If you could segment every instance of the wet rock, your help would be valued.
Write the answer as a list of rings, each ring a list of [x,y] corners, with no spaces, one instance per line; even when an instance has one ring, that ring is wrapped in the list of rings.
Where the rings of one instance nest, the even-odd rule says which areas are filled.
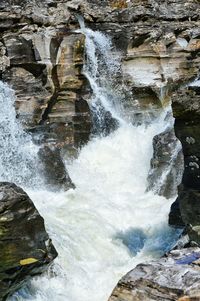
[[[114,131],[119,127],[119,123],[117,119],[113,118],[112,114],[108,111],[106,111],[103,107],[99,106],[97,111],[101,111],[101,114],[94,114],[93,117],[93,121],[92,134],[95,136],[101,135],[106,136],[110,134],[110,133]],[[95,110],[96,112],[96,109]]]
[[[51,190],[58,190],[60,189],[67,190],[71,188],[75,189],[75,185],[72,182],[67,172],[64,164],[61,157],[60,150],[57,148],[52,148],[48,146],[45,146],[40,149],[38,154],[41,162],[41,172],[44,177],[46,184],[47,188]]]
[[[0,182],[0,250],[0,300],[5,300],[7,296],[8,296],[25,283],[24,282],[34,275],[40,274],[46,270],[49,265],[57,255],[57,253],[45,229],[43,219],[26,193],[19,187],[12,183]]]
[[[200,234],[199,230],[200,222],[200,173],[199,169],[200,151],[200,133],[199,129],[200,123],[200,88],[197,81],[195,81],[184,87],[177,93],[172,95],[172,101],[173,113],[175,117],[175,133],[181,142],[184,156],[184,172],[182,182],[179,188],[179,194],[176,202],[180,209],[180,213],[183,221],[187,227],[190,238],[200,244]],[[170,220],[171,225],[177,226],[177,222]]]
[[[12,0],[6,0],[1,4],[0,21],[0,50],[1,54],[0,65],[0,75],[4,81],[9,83],[15,91],[16,99],[16,109],[18,117],[26,129],[32,128],[41,124],[58,123],[65,123],[69,133],[72,128],[73,140],[78,144],[84,143],[83,140],[79,141],[81,131],[76,126],[74,119],[82,114],[76,112],[76,108],[75,101],[85,94],[84,90],[87,85],[87,81],[81,73],[83,63],[84,49],[84,36],[73,30],[79,27],[77,20],[74,22],[74,17],[71,13],[68,8],[74,5],[68,1],[46,0],[47,1],[27,0],[22,1]],[[84,127],[87,122],[84,117],[81,122]],[[87,135],[89,135],[90,127],[87,127]],[[82,115],[89,114],[89,110]],[[71,135],[69,139],[71,142]]]
[[[200,47],[200,10],[199,1],[184,0],[172,0],[166,1],[162,0],[132,1],[114,0],[110,1],[76,0],[46,0],[42,1],[34,0],[2,0],[0,4],[0,50],[1,54],[0,63],[0,74],[3,80],[11,84],[16,94],[16,108],[18,116],[26,128],[45,126],[50,128],[56,124],[62,134],[55,131],[54,141],[62,145],[61,152],[66,150],[67,146],[79,146],[87,141],[91,132],[91,118],[89,106],[85,104],[90,97],[91,89],[82,71],[84,56],[84,36],[75,30],[80,27],[74,13],[78,13],[84,17],[87,26],[111,36],[114,46],[112,50],[114,55],[121,54],[121,71],[118,75],[118,85],[124,94],[123,105],[130,121],[136,124],[143,122],[143,116],[152,116],[172,99],[174,115],[176,119],[175,131],[182,144],[185,161],[185,169],[182,185],[178,190],[185,195],[189,189],[195,190],[195,200],[200,183],[199,162],[200,158],[199,149],[199,85],[188,85],[199,75],[200,61],[199,51]],[[166,155],[164,164],[161,154],[155,154],[153,182],[155,174],[160,175],[161,166],[167,167],[169,163]],[[106,112],[104,120],[105,133],[108,134],[118,126],[117,122]],[[166,183],[171,184],[162,186],[160,193],[170,197],[172,184],[170,174]],[[195,224],[188,219],[184,221],[195,227],[199,225],[195,218]],[[181,216],[184,206],[180,206]]]
[[[185,227],[185,224],[183,220],[180,208],[179,199],[178,197],[175,202],[174,201],[172,205],[171,206],[169,216],[169,224],[173,226],[180,227]]]
[[[153,261],[147,264],[140,264],[126,275],[119,281],[110,298],[109,301],[148,301],[154,301],[158,300],[161,301],[200,300],[198,299],[193,299],[199,297],[200,287],[200,267],[199,263],[200,253],[200,248],[187,248],[189,249],[176,250],[172,251],[166,256],[156,261]]]
[[[87,101],[81,97],[75,101],[75,103],[76,117],[75,115],[73,119],[74,127],[74,143],[75,147],[80,147],[88,142],[89,140],[90,135],[92,131],[92,122],[91,111]]]
[[[18,112],[18,116],[26,128],[32,127],[42,123],[65,123],[72,131],[74,140],[77,145],[84,143],[81,138],[84,136],[86,140],[90,133],[91,125],[90,113],[88,109],[83,114],[76,111],[76,103],[82,96],[87,102],[90,88],[86,79],[82,73],[84,54],[84,36],[74,30],[80,27],[74,14],[79,14],[83,16],[88,27],[102,31],[110,36],[114,44],[113,53],[117,55],[121,50],[123,79],[119,76],[119,83],[123,82],[124,90],[129,91],[125,97],[125,108],[132,122],[135,118],[135,110],[151,112],[160,108],[169,101],[172,90],[177,90],[177,86],[194,78],[199,73],[199,58],[197,54],[199,50],[199,5],[198,1],[169,0],[167,6],[165,1],[152,0],[144,1],[121,1],[61,0],[29,1],[5,0],[1,3],[0,24],[0,34],[2,54],[0,61],[0,69],[3,79],[12,85],[16,93],[16,108]],[[84,128],[84,132],[80,129]]]
[[[200,62],[199,57],[196,53],[198,52],[199,36],[199,19],[198,12],[200,8],[198,2],[184,1],[180,0],[176,1],[168,1],[167,6],[165,1],[139,1],[128,1],[123,5],[122,1],[101,1],[101,5],[98,1],[81,1],[79,9],[84,16],[89,26],[95,29],[106,32],[113,40],[117,51],[121,50],[122,54],[122,61],[123,83],[128,87],[129,95],[126,99],[125,104],[129,111],[133,111],[136,103],[139,109],[150,111],[157,109],[169,102],[172,90],[177,90],[179,85],[189,81],[198,75]]]
[[[182,178],[183,168],[183,158],[181,146],[179,141],[176,137],[173,129],[166,129],[165,131],[154,137],[153,142],[153,147],[154,151],[152,160],[151,161],[151,169],[148,178],[149,185],[147,190],[154,190],[157,194],[165,196],[167,198],[171,198],[177,194],[177,187],[180,183]]]

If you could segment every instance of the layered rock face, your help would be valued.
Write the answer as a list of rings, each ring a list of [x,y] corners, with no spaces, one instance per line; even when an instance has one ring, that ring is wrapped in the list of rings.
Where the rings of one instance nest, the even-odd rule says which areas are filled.
[[[79,144],[79,139],[87,139],[88,134],[90,127],[89,108],[85,103],[84,96],[87,85],[84,77],[80,72],[82,67],[84,36],[74,31],[74,17],[70,13],[68,9],[70,5],[69,1],[28,1],[30,0],[18,1],[16,0],[10,1],[5,0],[0,2],[0,48],[1,54],[0,67],[2,79],[10,84],[15,91],[16,97],[16,108],[18,116],[26,128],[32,128],[36,126],[45,124],[44,132],[49,124],[55,126],[51,126],[51,135],[45,137],[47,142],[52,141],[56,135],[55,143],[64,145],[70,145]]]
[[[44,226],[44,221],[28,196],[22,189],[11,183],[2,182],[0,185],[0,263],[0,300],[3,300],[17,289],[31,276],[39,274],[45,271],[47,267],[57,255],[57,253],[49,238]]]
[[[180,198],[181,215],[184,223],[197,227],[199,222],[196,214],[196,221],[191,221],[193,214],[191,207],[198,211],[199,177],[198,131],[199,89],[198,84],[190,85],[193,80],[198,77],[200,61],[198,53],[200,48],[200,23],[199,18],[200,8],[199,1],[181,0],[160,1],[154,0],[141,1],[109,0],[98,1],[60,0],[33,1],[3,0],[0,5],[0,50],[1,54],[0,65],[2,79],[12,85],[16,95],[16,108],[18,116],[26,128],[30,129],[38,143],[50,144],[55,148],[61,149],[84,143],[90,134],[91,122],[89,104],[90,88],[82,71],[84,52],[84,36],[77,31],[79,27],[76,17],[77,13],[83,16],[87,26],[97,30],[101,30],[111,36],[116,52],[120,52],[122,57],[122,64],[121,71],[123,78],[119,75],[119,82],[124,95],[124,107],[132,122],[140,122],[145,113],[151,118],[161,107],[167,105],[172,98],[174,115],[176,117],[175,132],[182,143],[185,157],[185,169]],[[169,189],[162,192],[170,197]],[[159,175],[159,165],[156,169]],[[188,201],[192,199],[193,204]],[[189,193],[190,197],[185,196]]]
[[[200,260],[199,262],[200,255],[200,251],[199,247],[194,249],[184,249],[171,251],[168,257],[160,259],[161,260],[151,262],[147,264],[141,264],[131,271],[120,280],[108,301],[170,301],[192,301],[199,300],[200,296],[199,292],[200,288]]]
[[[76,31],[79,26],[75,13],[83,16],[87,25],[94,29],[101,30],[111,36],[117,52],[121,52],[122,56],[123,89],[125,96],[124,105],[132,121],[140,117],[146,109],[149,114],[155,114],[155,110],[168,103],[172,90],[176,90],[180,84],[188,82],[198,74],[199,60],[196,54],[199,48],[198,31],[199,22],[198,21],[199,5],[198,1],[158,1],[154,0],[144,1],[107,0],[101,1],[58,0],[34,1],[25,0],[21,1],[14,0],[10,1],[5,0],[0,3],[0,12],[1,66],[2,78],[13,86],[17,96],[16,107],[19,117],[27,128],[40,125],[51,126],[52,134],[48,136],[47,142],[52,141],[53,133],[57,144],[64,145],[78,145],[87,141],[91,126],[90,112],[87,101],[89,100],[90,88],[82,72],[84,45],[84,36]],[[118,82],[122,84],[122,80],[120,77]]]
[[[128,91],[129,99],[126,98],[126,107],[129,104],[132,109],[147,109],[158,108],[162,105],[168,103],[171,96],[171,91],[176,89],[183,83],[187,83],[198,74],[199,66],[199,59],[194,54],[199,50],[198,29],[199,23],[198,19],[200,9],[198,1],[162,1],[119,1],[80,1],[80,6],[79,11],[83,14],[89,25],[96,29],[102,30],[112,36],[117,51],[121,50],[123,54],[122,61],[122,68],[124,81]]]
[[[16,108],[18,116],[25,128],[31,132],[35,141],[40,144],[44,144],[45,153],[54,156],[52,149],[56,152],[61,149],[69,150],[69,146],[79,145],[87,141],[91,127],[91,121],[89,105],[90,87],[82,71],[84,52],[84,36],[76,31],[79,27],[75,14],[78,13],[84,17],[86,25],[96,30],[101,30],[111,36],[116,53],[120,52],[122,65],[121,69],[123,77],[119,76],[119,85],[124,94],[124,107],[132,122],[140,123],[143,116],[152,118],[160,108],[167,105],[172,99],[175,121],[175,133],[182,143],[185,160],[185,169],[182,184],[179,189],[179,196],[172,224],[176,226],[187,224],[191,240],[199,241],[200,226],[199,211],[200,184],[199,163],[199,83],[191,84],[198,77],[200,62],[199,56],[200,44],[200,4],[198,0],[134,0],[130,1],[120,0],[70,0],[1,0],[0,5],[0,70],[2,79],[12,86],[16,94]],[[9,184],[3,184],[5,189],[11,189],[12,206],[8,208],[6,199],[2,195],[2,213],[7,214],[1,218],[2,228],[2,270],[0,274],[1,285],[4,289],[0,293],[4,297],[18,287],[15,277],[23,281],[27,275],[41,273],[41,266],[57,255],[51,244],[46,246],[48,237],[43,227],[43,221],[22,190]],[[122,279],[109,300],[175,300],[184,295],[191,296],[194,282],[199,281],[199,263],[195,262],[199,255],[200,250],[196,249],[197,256],[185,267],[178,263],[178,259],[186,260],[194,255],[191,250],[179,254],[171,253],[168,259],[146,265],[141,265]],[[170,147],[166,146],[167,154],[163,157],[163,145],[165,138],[173,144],[177,142],[171,129],[154,139],[155,152],[152,164],[156,171],[152,178],[154,183],[155,175],[159,175],[159,169],[170,164]],[[23,229],[15,227],[14,232],[15,244],[10,240],[4,240],[4,229],[10,229],[5,235],[9,237],[13,219],[20,219],[23,215]],[[171,185],[165,183],[159,193],[170,197]],[[29,225],[33,220],[36,227],[35,233]],[[65,175],[58,173],[61,185]],[[23,245],[23,251],[16,249],[16,245]],[[44,172],[49,173],[49,162]],[[177,153],[177,163],[181,154]],[[170,273],[165,275],[167,269]],[[18,207],[22,202],[22,207]],[[26,238],[21,240],[21,236]]]
[[[44,137],[48,143],[53,141],[62,148],[66,145],[79,145],[87,141],[91,126],[90,110],[88,105],[90,90],[88,83],[82,72],[84,45],[84,36],[76,31],[79,25],[75,17],[77,13],[83,16],[87,25],[93,29],[100,30],[112,37],[116,52],[121,51],[123,80],[119,76],[119,83],[123,84],[124,102],[125,108],[133,122],[141,118],[145,109],[149,115],[156,114],[157,109],[169,102],[171,91],[176,90],[181,84],[189,81],[198,74],[199,66],[199,60],[196,54],[199,48],[198,32],[199,20],[198,22],[199,5],[198,1],[158,1],[154,0],[144,1],[107,0],[101,1],[58,0],[34,1],[25,0],[21,1],[13,0],[3,0],[0,7],[1,70],[3,80],[11,84],[17,94],[16,107],[19,117],[27,128],[42,126],[42,131],[49,133]],[[47,131],[50,126],[51,134]]]

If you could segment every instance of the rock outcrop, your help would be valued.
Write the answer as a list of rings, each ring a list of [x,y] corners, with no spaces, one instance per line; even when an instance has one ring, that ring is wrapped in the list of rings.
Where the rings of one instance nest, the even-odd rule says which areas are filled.
[[[0,5],[0,73],[2,80],[8,82],[15,90],[17,116],[38,142],[47,146],[46,155],[53,148],[56,152],[52,156],[63,150],[71,152],[74,146],[79,146],[87,141],[91,130],[91,119],[88,101],[90,97],[91,89],[82,71],[84,56],[84,36],[78,31],[79,25],[75,16],[76,12],[83,16],[87,26],[104,32],[111,36],[116,53],[120,52],[122,65],[119,83],[123,83],[124,107],[132,122],[140,122],[145,112],[151,117],[157,114],[161,107],[166,106],[172,99],[173,113],[175,117],[175,133],[182,143],[185,162],[185,168],[182,183],[179,188],[179,196],[172,208],[170,223],[175,226],[186,225],[191,239],[200,243],[200,209],[199,136],[200,109],[199,104],[199,83],[198,79],[200,63],[200,4],[198,0],[136,0],[132,1],[120,0],[32,0],[1,0]],[[22,190],[10,184],[2,184],[4,188],[11,189],[12,206],[8,208],[3,194],[0,204],[5,215],[0,220],[0,234],[2,246],[2,270],[0,274],[0,284],[3,288],[0,293],[4,297],[20,284],[14,280],[23,281],[24,277],[41,272],[44,266],[56,253],[51,244],[47,248],[45,243],[48,239],[42,220],[26,195]],[[139,266],[122,279],[109,300],[172,300],[192,294],[193,284],[200,280],[198,263],[193,261],[185,265],[177,262],[180,258],[176,253],[172,253],[158,262]],[[159,174],[159,168],[164,165],[168,168],[170,151],[163,157],[163,140],[168,139],[175,143],[175,138],[171,131],[154,139],[156,162],[152,161],[155,174]],[[12,228],[13,217],[20,219],[23,215],[23,223]],[[159,193],[169,196],[169,189],[164,185]],[[57,176],[61,184],[65,176],[58,172]],[[33,221],[37,231],[30,230],[29,224]],[[182,250],[180,256],[187,257],[189,250]],[[4,232],[7,226],[15,233]],[[14,234],[15,243],[7,238]],[[17,245],[24,247],[22,251],[17,252]],[[47,158],[46,173],[49,173],[49,164]],[[19,228],[20,236],[17,229],[27,222],[27,227]],[[194,254],[199,254],[200,250],[196,249]],[[31,218],[25,219],[30,212]],[[20,203],[24,209],[20,209]],[[195,289],[200,287],[196,284]]]
[[[178,216],[181,216],[183,222],[187,227],[189,233],[192,241],[193,240],[200,243],[200,171],[199,167],[200,153],[200,133],[199,129],[200,123],[200,87],[198,81],[194,81],[193,83],[182,88],[178,93],[174,94],[172,98],[173,102],[173,110],[175,118],[175,132],[182,144],[185,164],[184,165],[184,172],[182,182],[179,188],[179,195],[176,204],[176,213],[177,219],[173,218],[173,221],[171,217],[173,215],[173,206],[170,216],[170,223],[175,226],[179,223]]]
[[[171,92],[197,76],[199,68],[199,59],[197,55],[199,47],[199,2],[190,0],[164,1],[152,0],[144,1],[106,0],[100,1],[82,0],[47,0],[43,1],[37,0],[32,1],[5,0],[0,3],[0,50],[2,54],[0,68],[3,80],[11,84],[16,94],[16,108],[20,119],[27,128],[36,127],[40,124],[51,125],[55,124],[62,129],[58,138],[68,148],[79,145],[88,140],[91,128],[90,110],[87,102],[90,96],[90,88],[82,70],[84,54],[84,36],[77,31],[79,25],[76,17],[77,13],[83,16],[88,27],[102,31],[112,37],[116,52],[122,52],[123,91],[125,98],[124,106],[132,121],[136,120],[145,110],[154,115],[157,109],[169,102]],[[122,81],[119,75],[119,83]]]
[[[0,261],[0,300],[3,300],[21,286],[31,276],[39,274],[45,271],[47,267],[57,255],[57,253],[44,227],[44,220],[39,214],[33,203],[25,192],[14,184],[5,182],[1,182],[0,185]]]
[[[149,0],[145,1],[103,1],[79,1],[79,10],[85,18],[88,25],[97,30],[102,30],[111,36],[116,47],[116,50],[122,52],[122,68],[125,85],[127,89],[126,106],[134,115],[137,108],[139,113],[142,110],[152,111],[152,109],[158,109],[163,105],[169,102],[172,90],[177,90],[180,85],[188,82],[198,74],[200,61],[196,54],[199,48],[199,39],[198,35],[200,6],[198,1],[172,0],[166,1]]]
[[[176,137],[173,128],[168,128],[163,132],[155,136],[153,140],[153,147],[154,151],[152,160],[151,161],[151,168],[150,172],[148,176],[148,190],[153,190],[157,194],[165,196],[166,198],[170,198],[176,196],[177,192],[177,186],[181,181],[183,170],[183,156],[180,141]]]
[[[199,300],[200,296],[199,292],[200,290],[200,248],[187,248],[189,249],[175,250],[171,251],[167,256],[159,260],[151,262],[147,264],[140,264],[126,275],[119,281],[110,298],[109,301],[175,301],[190,301]]]
[[[87,141],[90,130],[90,120],[89,109],[83,95],[87,93],[87,85],[85,77],[81,74],[81,70],[83,62],[84,39],[83,35],[75,31],[78,26],[78,22],[74,20],[74,16],[69,12],[70,1],[33,1],[25,0],[21,1],[13,0],[10,1],[6,0],[0,2],[0,51],[2,55],[0,62],[0,71],[2,79],[11,85],[15,91],[16,99],[16,108],[18,117],[26,128],[31,128],[42,124],[49,125],[56,124],[62,131],[58,136],[57,140],[70,147],[75,145],[79,145],[79,137],[83,140]]]
[[[69,190],[70,188],[74,189],[76,187],[75,186],[72,182],[67,172],[64,164],[61,158],[60,151],[58,148],[53,149],[48,146],[45,146],[39,150],[38,155],[40,159],[41,170],[41,174],[42,174],[46,183],[46,186],[48,190]]]
[[[57,0],[33,1],[3,0],[0,4],[0,71],[2,79],[12,85],[16,95],[16,108],[18,116],[26,128],[34,132],[40,127],[44,127],[48,133],[53,129],[53,145],[71,152],[74,146],[78,146],[87,141],[91,130],[91,119],[88,101],[90,97],[91,90],[82,70],[84,55],[84,36],[78,31],[79,25],[76,17],[77,13],[83,16],[87,26],[104,32],[111,36],[116,53],[121,52],[121,71],[123,79],[124,107],[132,122],[139,121],[145,110],[151,117],[161,108],[166,105],[172,100],[175,119],[175,133],[182,143],[185,160],[185,169],[182,184],[179,189],[179,198],[177,203],[175,215],[179,216],[188,227],[192,239],[199,241],[199,208],[198,204],[199,196],[199,153],[198,149],[199,137],[198,131],[199,121],[199,82],[193,80],[198,79],[200,63],[199,51],[200,47],[200,5],[198,0],[193,1],[189,0],[148,0],[144,1],[106,0],[101,1],[85,0]],[[43,136],[43,143],[52,143],[52,140]],[[122,83],[121,74],[118,83]],[[175,218],[172,224],[176,226]]]

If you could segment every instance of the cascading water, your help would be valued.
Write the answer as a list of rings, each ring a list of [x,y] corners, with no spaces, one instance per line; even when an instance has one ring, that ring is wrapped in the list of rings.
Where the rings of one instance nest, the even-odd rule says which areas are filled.
[[[46,191],[27,191],[45,219],[48,231],[57,249],[59,255],[49,273],[32,280],[28,286],[15,293],[9,300],[62,301],[106,301],[120,277],[131,269],[138,263],[159,256],[172,246],[176,239],[178,234],[167,226],[169,208],[173,200],[167,200],[150,191],[146,192],[148,172],[153,151],[152,146],[152,138],[166,128],[165,111],[148,126],[143,125],[136,127],[128,123],[123,119],[118,102],[118,98],[111,88],[113,84],[102,86],[108,79],[112,80],[111,74],[118,71],[115,62],[112,58],[112,48],[109,39],[101,33],[92,31],[84,28],[83,31],[86,36],[87,61],[84,71],[91,85],[93,92],[92,102],[93,112],[98,118],[97,124],[103,127],[102,112],[109,111],[113,118],[118,120],[119,129],[106,136],[102,135],[94,137],[80,152],[78,159],[67,163],[69,173],[77,189],[66,192],[55,193]],[[17,139],[15,143],[21,143]]]
[[[84,23],[81,17],[78,17],[81,29],[77,31],[83,33],[85,36],[86,62],[83,69],[83,72],[90,84],[92,91],[92,96],[90,100],[90,107],[93,114],[93,124],[95,131],[98,135],[105,134],[106,130],[107,118],[110,120],[115,120],[115,124],[121,125],[125,123],[124,119],[122,117],[122,101],[119,100],[123,99],[118,87],[119,85],[119,79],[118,75],[120,74],[120,57],[115,50],[113,52],[113,46],[110,39],[100,32],[95,32],[90,29],[85,27]]]
[[[13,91],[4,83],[0,82],[0,146],[0,181],[6,181],[13,182],[20,185],[24,185],[26,182],[26,186],[35,185],[37,180],[37,154],[38,148],[33,144],[30,136],[26,133],[24,131],[21,125],[16,118],[16,114],[14,106],[15,96]]]

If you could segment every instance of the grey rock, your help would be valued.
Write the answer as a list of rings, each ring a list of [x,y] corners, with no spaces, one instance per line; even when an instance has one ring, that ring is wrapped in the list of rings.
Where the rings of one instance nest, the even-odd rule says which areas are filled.
[[[198,299],[191,299],[195,297],[199,297],[200,285],[200,248],[189,248],[188,249],[176,250],[171,251],[168,255],[156,261],[153,261],[147,264],[140,264],[121,279],[113,291],[109,301],[170,301],[168,300],[175,301],[182,297],[189,299],[179,299],[182,300],[200,300]]]
[[[44,227],[44,221],[28,196],[21,188],[12,183],[0,182],[0,250],[0,300],[4,300],[17,289],[23,285],[31,276],[39,274],[45,271],[49,265],[57,255],[57,253]]]
[[[199,129],[200,121],[200,102],[199,95],[200,89],[197,83],[195,86],[195,80],[192,85],[190,84],[183,88],[179,92],[172,94],[172,106],[175,119],[175,133],[181,142],[184,156],[184,169],[183,178],[180,186],[179,187],[179,194],[176,203],[176,208],[178,208],[183,222],[187,227],[190,238],[200,244],[200,233],[198,228],[200,225],[200,209],[199,205],[200,199],[200,171],[199,166],[200,154],[199,150],[200,144],[200,133]],[[179,226],[175,219],[170,219],[170,225]]]
[[[61,157],[60,150],[57,148],[52,148],[48,146],[43,146],[39,151],[39,155],[41,167],[41,172],[44,177],[46,184],[46,185],[49,190],[57,190],[61,189],[63,190],[67,190],[71,188],[75,189],[75,185],[72,182],[67,172],[64,164]]]
[[[174,197],[177,193],[177,187],[180,183],[182,178],[183,168],[183,156],[181,146],[179,141],[176,137],[173,129],[166,129],[165,131],[154,137],[153,142],[153,147],[154,151],[152,160],[151,161],[151,169],[148,178],[148,184],[149,182],[148,190],[154,190],[157,194],[162,195],[168,198]]]

